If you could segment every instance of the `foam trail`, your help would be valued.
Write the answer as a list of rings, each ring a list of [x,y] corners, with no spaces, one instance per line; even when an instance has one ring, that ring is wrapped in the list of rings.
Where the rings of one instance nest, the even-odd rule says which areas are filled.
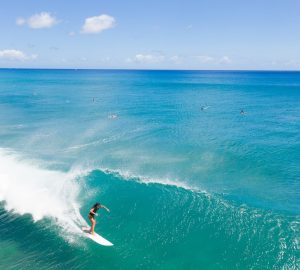
[[[76,233],[80,231],[79,226],[87,224],[79,213],[79,204],[77,200],[80,189],[79,184],[75,181],[76,173],[66,173],[57,171],[53,171],[42,168],[36,161],[24,160],[16,154],[10,151],[0,149],[0,201],[5,201],[5,209],[22,215],[27,213],[31,215],[34,221],[40,220],[46,217],[51,218],[56,221],[56,223],[69,232]]]

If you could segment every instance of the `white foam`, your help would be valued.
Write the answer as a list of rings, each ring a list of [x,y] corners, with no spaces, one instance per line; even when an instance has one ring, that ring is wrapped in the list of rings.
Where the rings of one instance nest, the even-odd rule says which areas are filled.
[[[52,171],[44,168],[37,161],[31,160],[25,160],[15,153],[7,150],[0,149],[0,201],[5,201],[5,207],[7,211],[12,211],[21,215],[29,213],[35,222],[46,217],[52,218],[63,228],[71,232],[79,232],[81,225],[87,225],[79,212],[78,196],[80,189],[75,177],[78,172],[67,173],[56,171]]]

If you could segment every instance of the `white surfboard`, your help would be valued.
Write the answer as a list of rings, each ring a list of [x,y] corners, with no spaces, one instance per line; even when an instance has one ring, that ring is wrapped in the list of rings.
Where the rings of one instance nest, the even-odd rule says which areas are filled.
[[[105,246],[113,246],[113,244],[112,243],[101,236],[99,234],[95,233],[93,235],[89,233],[90,228],[86,227],[83,227],[82,230],[85,236],[89,238],[99,244]]]

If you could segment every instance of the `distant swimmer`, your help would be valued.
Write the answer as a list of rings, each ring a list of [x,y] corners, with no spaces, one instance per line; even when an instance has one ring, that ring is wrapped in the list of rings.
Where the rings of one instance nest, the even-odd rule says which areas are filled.
[[[241,112],[239,113],[244,115],[245,113],[246,112],[242,109],[239,111]]]
[[[95,216],[99,216],[98,215],[96,212],[101,208],[104,208],[107,212],[111,212],[110,211],[106,206],[102,205],[101,204],[97,202],[97,203],[93,205],[93,206],[90,210],[88,217],[91,222],[91,228],[89,232],[93,235],[94,235],[95,231],[94,233],[96,223]]]
[[[110,119],[117,119],[118,117],[118,115],[116,114],[112,114],[107,117]]]
[[[211,106],[201,106],[201,111],[203,111],[209,108]]]

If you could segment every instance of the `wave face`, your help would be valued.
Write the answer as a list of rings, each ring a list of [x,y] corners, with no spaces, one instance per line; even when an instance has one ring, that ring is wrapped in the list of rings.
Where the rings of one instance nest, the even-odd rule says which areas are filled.
[[[297,269],[299,264],[300,184],[300,73],[259,72],[115,71],[1,70],[0,76],[0,268],[25,269],[185,269]],[[92,204],[99,200],[111,209],[111,214],[101,213],[96,230],[116,245],[110,249],[102,248],[82,237],[80,226],[87,226],[87,213]]]

